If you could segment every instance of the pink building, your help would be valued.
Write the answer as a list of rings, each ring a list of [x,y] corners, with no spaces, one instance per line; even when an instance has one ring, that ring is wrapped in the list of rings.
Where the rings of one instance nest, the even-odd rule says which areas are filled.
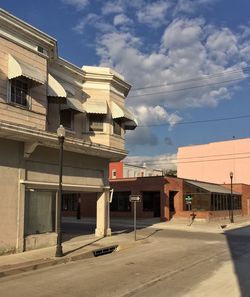
[[[231,182],[230,177],[230,172],[233,172],[233,183],[237,183],[250,184],[250,138],[243,139],[235,139],[226,141],[209,143],[208,144],[179,147],[177,155],[177,177],[203,181],[222,184],[228,184]]]

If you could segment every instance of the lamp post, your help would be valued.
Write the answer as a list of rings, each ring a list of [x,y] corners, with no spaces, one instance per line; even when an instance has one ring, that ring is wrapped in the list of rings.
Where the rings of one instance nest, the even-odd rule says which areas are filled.
[[[233,176],[233,172],[230,172],[231,188],[231,193],[230,200],[231,204],[230,202],[231,206],[230,218],[230,222],[233,223],[234,223],[234,212],[233,214],[234,208],[233,193],[232,184]]]
[[[62,257],[63,255],[62,246],[62,242],[61,215],[62,195],[62,186],[63,158],[63,147],[65,136],[65,130],[63,126],[61,124],[57,130],[57,134],[59,143],[59,182],[58,187],[57,206],[57,222],[56,226],[57,232],[57,239],[56,252],[55,256],[58,257]]]

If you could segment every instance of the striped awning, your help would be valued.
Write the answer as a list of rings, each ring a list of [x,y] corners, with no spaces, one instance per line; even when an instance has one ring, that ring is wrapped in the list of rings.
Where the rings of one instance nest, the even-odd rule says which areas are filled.
[[[63,86],[50,74],[48,74],[48,96],[51,97],[59,97],[66,98],[67,96],[66,92]]]
[[[67,102],[66,104],[61,104],[60,107],[62,110],[67,109],[71,109],[77,112],[79,112],[84,113],[85,111],[81,102],[76,98],[70,98],[68,97],[66,98]]]
[[[89,99],[83,105],[84,110],[88,113],[99,114],[107,114],[107,102],[105,101],[93,101]]]
[[[112,114],[112,118],[115,119],[122,119],[124,123],[124,128],[127,130],[132,130],[136,128],[138,124],[137,121],[134,116],[129,110],[117,103],[112,101],[111,106]]]
[[[8,72],[8,79],[12,79],[20,77],[24,77],[32,81],[34,85],[42,85],[46,83],[46,75],[42,73],[32,65],[25,62],[18,58],[14,57],[11,55],[9,55]]]

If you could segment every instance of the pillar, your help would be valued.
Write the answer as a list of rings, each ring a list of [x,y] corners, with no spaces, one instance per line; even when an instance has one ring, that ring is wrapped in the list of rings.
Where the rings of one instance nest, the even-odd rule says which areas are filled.
[[[97,199],[96,216],[96,223],[95,236],[111,236],[110,220],[110,216],[109,207],[110,207],[109,202],[109,197],[110,193],[109,188],[105,188],[103,192],[99,194]]]

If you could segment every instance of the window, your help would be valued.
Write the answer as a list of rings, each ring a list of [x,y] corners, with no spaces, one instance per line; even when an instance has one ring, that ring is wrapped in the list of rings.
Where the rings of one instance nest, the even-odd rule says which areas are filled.
[[[115,179],[116,177],[116,169],[113,169],[112,172],[112,179]]]
[[[25,79],[20,79],[15,78],[10,80],[10,102],[21,106],[28,107],[29,97],[29,85],[27,80]]]
[[[101,132],[103,131],[103,127],[104,115],[102,114],[89,114],[89,131]]]
[[[111,202],[110,209],[112,211],[119,211],[123,212],[127,211],[131,211],[131,204],[129,201],[129,195],[132,193],[130,192],[114,192],[113,195],[112,204]]]
[[[113,133],[117,135],[121,135],[121,124],[120,120],[113,120]]]
[[[60,124],[61,124],[67,129],[73,130],[73,111],[70,109],[63,109],[65,110],[60,110]]]
[[[55,231],[55,199],[56,195],[55,192],[39,191],[26,191],[25,196],[25,225],[24,229],[25,235],[38,234],[46,233]]]
[[[65,211],[77,211],[78,198],[78,194],[74,193],[69,193],[65,194],[62,194],[62,210]]]

